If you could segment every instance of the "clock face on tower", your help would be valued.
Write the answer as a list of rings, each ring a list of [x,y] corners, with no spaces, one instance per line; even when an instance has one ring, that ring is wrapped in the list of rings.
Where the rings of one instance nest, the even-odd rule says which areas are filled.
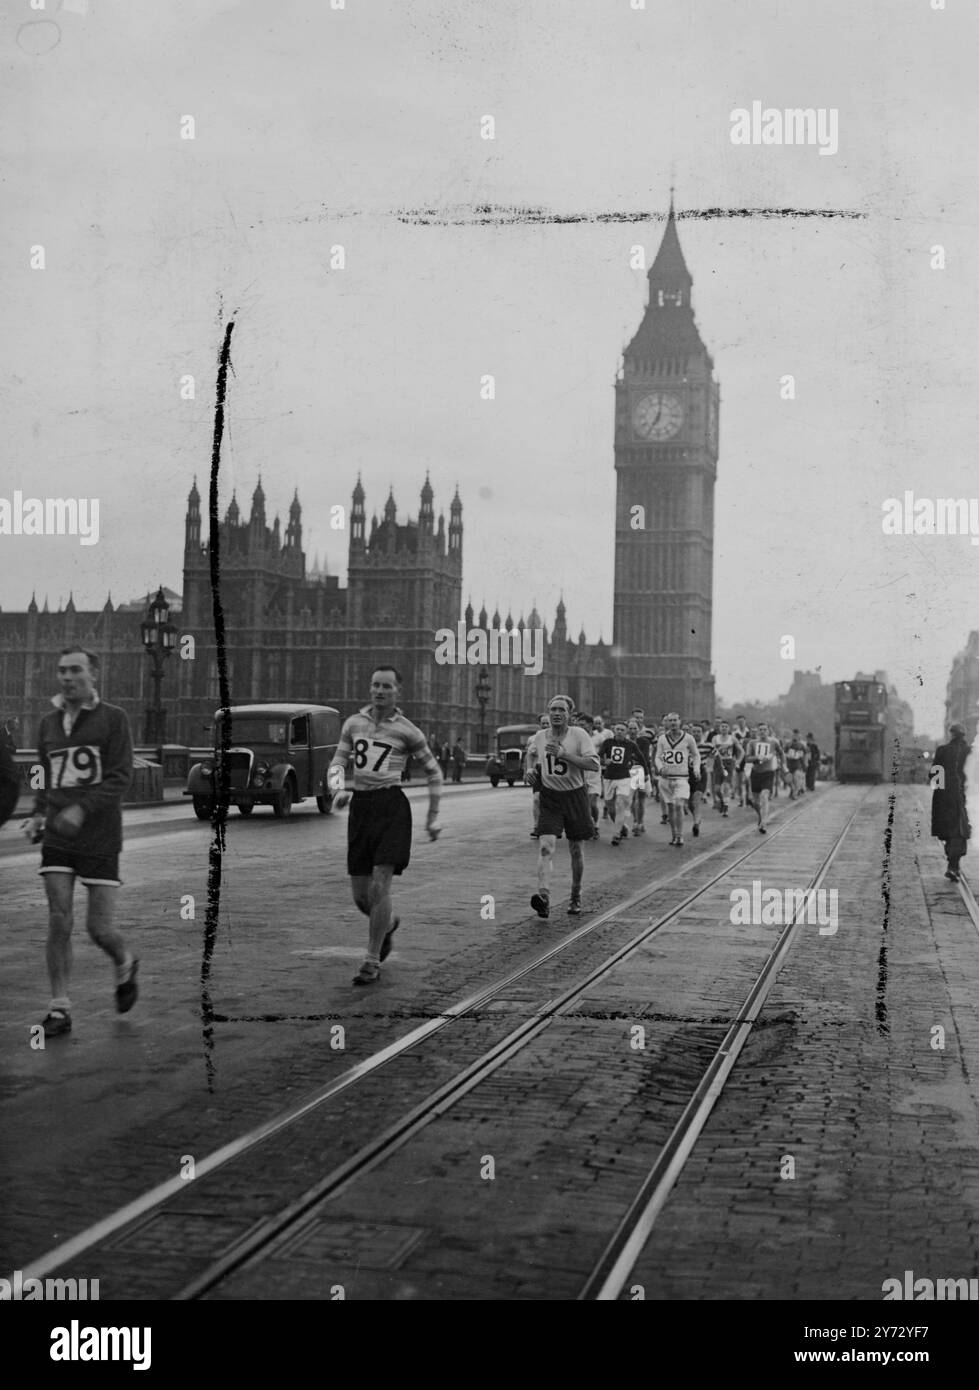
[[[659,441],[668,439],[679,433],[683,420],[683,406],[679,397],[669,392],[652,392],[642,397],[633,410],[633,426],[637,435],[644,439]]]

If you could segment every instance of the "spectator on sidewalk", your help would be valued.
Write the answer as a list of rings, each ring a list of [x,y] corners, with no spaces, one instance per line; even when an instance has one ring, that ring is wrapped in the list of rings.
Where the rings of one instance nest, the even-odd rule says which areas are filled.
[[[467,754],[460,740],[458,738],[451,751],[451,759],[453,767],[452,779],[454,783],[459,783],[462,779],[462,775],[466,762]]]
[[[448,777],[449,768],[452,758],[452,749],[448,737],[442,746],[440,755],[438,760],[444,779]]]
[[[17,750],[16,731],[19,723],[14,715],[8,715],[0,724],[0,827],[8,820],[15,810],[21,791],[21,778],[14,756]]]
[[[961,724],[953,723],[949,729],[950,741],[936,749],[931,772],[933,791],[931,822],[931,835],[943,841],[947,860],[946,877],[954,882],[959,882],[959,868],[961,857],[966,853],[971,831],[966,805],[966,779],[964,767],[971,750],[965,739],[965,729]]]
[[[806,791],[814,791],[821,757],[820,749],[814,739],[812,731],[806,733],[806,742],[809,762],[806,768],[805,787]]]

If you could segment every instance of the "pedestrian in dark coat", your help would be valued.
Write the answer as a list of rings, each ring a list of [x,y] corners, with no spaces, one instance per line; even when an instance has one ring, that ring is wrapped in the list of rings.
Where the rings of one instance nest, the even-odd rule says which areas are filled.
[[[451,758],[452,756],[453,771],[452,780],[457,783],[461,782],[467,756],[465,750],[460,741],[457,741],[452,750]]]
[[[451,745],[448,738],[442,746],[440,757],[438,760],[443,774],[443,778],[447,778],[450,765],[452,760],[451,756],[452,752]]]
[[[4,824],[14,812],[22,789],[20,773],[14,758],[17,748],[14,732],[17,726],[17,721],[9,716],[0,727],[0,827]]]
[[[807,791],[814,791],[821,756],[819,747],[815,741],[812,732],[808,732],[806,736],[808,759],[805,782]]]
[[[934,786],[931,819],[931,834],[944,842],[947,861],[946,877],[954,882],[958,881],[960,859],[966,852],[971,829],[967,813],[965,763],[971,751],[970,745],[966,744],[964,727],[960,724],[952,724],[949,731],[950,741],[936,749],[931,772],[931,779]]]

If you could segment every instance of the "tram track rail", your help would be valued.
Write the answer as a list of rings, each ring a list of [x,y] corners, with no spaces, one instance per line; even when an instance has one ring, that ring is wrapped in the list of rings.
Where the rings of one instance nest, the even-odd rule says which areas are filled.
[[[957,888],[974,927],[979,933],[979,906],[968,878],[960,872]]]
[[[580,1292],[577,1301],[616,1301],[620,1296],[635,1265],[644,1250],[654,1226],[734,1068],[774,984],[779,971],[798,934],[802,921],[794,909],[712,1058],[684,1110]],[[807,893],[818,891],[864,803],[859,802],[803,892]]]
[[[382,1162],[496,1071],[573,1008],[583,994],[729,875],[774,841],[806,814],[806,808],[775,813],[768,838],[758,841],[664,911],[564,991],[541,1004],[515,1028],[346,1159],[268,1217],[261,1220],[171,1297],[180,1302],[202,1297],[238,1269],[261,1258],[262,1251],[277,1242],[315,1206],[340,1192]],[[750,835],[754,825],[743,828],[666,876],[652,882],[591,919],[538,955],[367,1057],[299,1103],[197,1161],[196,1182],[242,1157],[407,1051],[417,1047],[438,1032],[471,1015],[605,925],[659,895]],[[186,1193],[188,1184],[177,1178],[160,1184],[23,1267],[25,1276],[43,1277],[101,1243],[141,1224],[178,1194]],[[757,992],[757,984],[732,1025],[733,1032],[750,1027],[765,1000],[762,994],[750,1019],[745,1012]],[[834,856],[859,810],[857,806],[830,854]],[[765,967],[770,968],[779,949],[778,943]],[[790,927],[779,938],[785,940]]]

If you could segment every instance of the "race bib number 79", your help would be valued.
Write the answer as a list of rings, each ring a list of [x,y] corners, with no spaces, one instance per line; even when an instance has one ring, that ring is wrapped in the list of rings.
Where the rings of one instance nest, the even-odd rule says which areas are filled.
[[[48,758],[51,774],[51,789],[56,790],[94,786],[102,781],[102,767],[100,750],[93,746],[84,745],[49,751]]]

